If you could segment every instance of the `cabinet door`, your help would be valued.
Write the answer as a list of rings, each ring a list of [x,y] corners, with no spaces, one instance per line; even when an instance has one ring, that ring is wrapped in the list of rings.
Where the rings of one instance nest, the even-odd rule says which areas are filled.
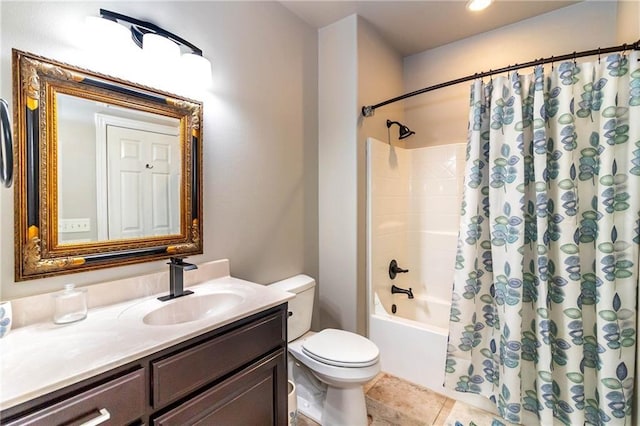
[[[44,426],[59,425],[80,425],[84,424],[103,425],[127,425],[145,414],[145,378],[144,369],[140,369],[109,381],[103,384],[64,399],[59,402],[37,410],[28,415],[7,422],[3,421],[2,425],[40,425]]]
[[[208,341],[170,356],[151,362],[151,373],[153,380],[153,392],[152,399],[154,408],[159,409],[186,396],[236,370],[262,357],[286,342],[283,315],[279,312],[256,321]]]
[[[287,375],[286,368],[286,354],[282,348],[273,354],[255,363],[208,390],[182,404],[176,408],[152,420],[153,425],[161,426],[180,425],[253,426],[286,425],[287,421],[286,398]]]

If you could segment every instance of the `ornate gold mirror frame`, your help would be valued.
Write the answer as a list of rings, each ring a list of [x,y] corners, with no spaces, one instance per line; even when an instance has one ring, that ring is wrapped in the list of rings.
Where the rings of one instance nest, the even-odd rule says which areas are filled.
[[[170,257],[202,253],[202,158],[201,137],[202,103],[194,101],[24,52],[13,50],[14,103],[16,136],[15,145],[16,165],[15,184],[15,278],[19,281],[148,261]],[[97,102],[119,109],[127,109],[136,114],[155,114],[179,122],[180,173],[179,178],[179,232],[165,235],[92,241],[61,244],[58,240],[58,179],[57,92]]]

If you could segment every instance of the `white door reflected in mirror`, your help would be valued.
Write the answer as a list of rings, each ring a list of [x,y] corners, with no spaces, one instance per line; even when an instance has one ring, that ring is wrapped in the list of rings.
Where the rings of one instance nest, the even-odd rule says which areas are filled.
[[[174,136],[154,132],[114,126],[107,126],[107,212],[108,228],[106,234],[107,240],[164,235],[179,234],[179,186],[180,180],[179,155]],[[98,222],[99,237],[105,224]]]

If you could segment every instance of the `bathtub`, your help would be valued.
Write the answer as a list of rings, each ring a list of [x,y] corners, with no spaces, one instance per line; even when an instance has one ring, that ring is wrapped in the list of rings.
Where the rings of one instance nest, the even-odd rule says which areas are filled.
[[[416,294],[414,299],[409,299],[405,296],[394,297],[386,309],[376,293],[373,311],[369,318],[369,338],[379,347],[382,371],[443,394],[444,371],[446,356],[450,302],[436,299],[432,297]],[[391,313],[391,304],[396,304],[396,314]]]

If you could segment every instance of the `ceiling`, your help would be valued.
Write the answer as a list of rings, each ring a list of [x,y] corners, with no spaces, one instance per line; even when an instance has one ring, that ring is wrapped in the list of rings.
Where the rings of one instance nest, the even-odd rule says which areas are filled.
[[[481,12],[471,12],[466,9],[466,0],[414,1],[299,1],[281,1],[281,4],[313,27],[321,28],[352,14],[357,14],[366,19],[391,46],[404,56],[414,54],[507,25],[579,2],[578,1],[542,0],[497,0],[488,8]]]

